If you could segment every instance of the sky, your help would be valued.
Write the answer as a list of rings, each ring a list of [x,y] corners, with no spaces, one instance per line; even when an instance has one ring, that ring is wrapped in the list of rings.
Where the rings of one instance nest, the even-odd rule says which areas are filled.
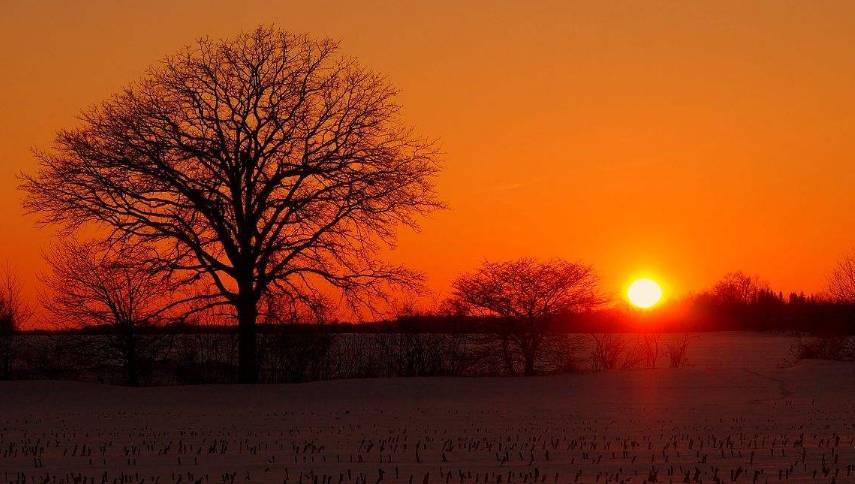
[[[440,298],[454,276],[483,262],[526,256],[584,261],[597,268],[607,292],[617,293],[636,275],[655,276],[673,297],[703,290],[728,271],[741,270],[767,280],[775,290],[821,292],[836,260],[855,245],[855,170],[851,170],[855,146],[855,2],[727,1],[427,1],[423,2],[81,1],[32,2],[0,0],[0,89],[3,99],[0,111],[0,255],[21,275],[30,296],[39,292],[36,274],[44,268],[40,256],[54,235],[21,209],[17,173],[34,169],[33,148],[47,148],[57,130],[74,125],[81,109],[103,100],[143,74],[146,67],[202,36],[225,37],[264,24],[341,40],[343,53],[386,75],[399,90],[406,118],[421,134],[441,140],[443,170],[436,187],[450,208],[424,219],[421,232],[402,232],[397,248],[387,256],[425,273],[429,287]]]

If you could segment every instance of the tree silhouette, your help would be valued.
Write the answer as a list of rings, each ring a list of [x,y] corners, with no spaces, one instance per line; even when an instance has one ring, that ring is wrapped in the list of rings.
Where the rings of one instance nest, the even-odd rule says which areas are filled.
[[[121,362],[126,385],[139,386],[139,363],[144,354],[148,354],[151,341],[145,340],[141,334],[145,329],[163,321],[170,309],[177,306],[182,300],[172,297],[173,287],[160,275],[139,263],[149,258],[140,247],[111,247],[96,241],[83,243],[67,240],[53,247],[45,256],[51,271],[42,278],[49,291],[44,302],[58,324],[66,328],[98,327],[104,330],[102,349],[108,359],[118,358]]]
[[[855,252],[852,252],[838,261],[830,277],[828,284],[828,290],[832,299],[838,302],[847,303],[855,303]]]
[[[150,69],[144,78],[82,116],[82,126],[59,132],[52,150],[38,153],[40,168],[37,174],[24,177],[25,207],[42,214],[44,222],[61,224],[69,232],[93,221],[109,228],[109,241],[149,245],[154,255],[146,262],[186,284],[207,280],[216,290],[198,295],[209,305],[227,304],[234,308],[239,324],[239,381],[257,382],[256,323],[261,299],[269,292],[288,293],[291,298],[320,293],[330,286],[343,291],[351,305],[368,304],[387,282],[410,282],[415,276],[406,270],[384,264],[376,256],[381,247],[392,243],[399,224],[415,226],[415,216],[442,206],[434,194],[432,181],[438,169],[433,143],[417,137],[400,120],[395,91],[384,78],[337,54],[337,44],[262,27],[223,41],[202,40]]]
[[[450,305],[459,308],[465,308],[468,313],[501,318],[496,334],[502,344],[503,355],[507,369],[513,373],[513,365],[510,359],[509,345],[513,345],[523,357],[525,375],[534,375],[535,363],[542,349],[547,334],[556,317],[589,310],[601,303],[602,299],[598,292],[598,280],[591,267],[581,264],[558,260],[539,262],[533,259],[524,258],[515,261],[505,262],[484,262],[480,268],[474,272],[460,276],[453,283],[453,300]]]
[[[737,271],[725,274],[713,287],[711,293],[717,303],[726,305],[741,304],[750,304],[765,294],[771,294],[768,284],[755,277],[749,276],[742,272]]]
[[[11,268],[6,267],[0,275],[0,378],[10,378],[12,374],[12,365],[14,357],[15,345],[14,339],[16,332],[20,330],[20,325],[32,316],[32,311],[25,301],[20,284]]]

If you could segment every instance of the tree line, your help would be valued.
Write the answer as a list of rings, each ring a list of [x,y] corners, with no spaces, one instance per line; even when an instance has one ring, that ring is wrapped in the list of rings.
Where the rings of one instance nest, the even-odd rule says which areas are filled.
[[[267,307],[275,315],[259,323],[257,362],[262,381],[297,381],[327,377],[446,375],[529,375],[558,372],[643,367],[656,367],[658,358],[665,356],[673,367],[686,364],[690,332],[730,330],[790,331],[826,337],[814,347],[800,347],[802,354],[839,358],[850,353],[849,335],[855,330],[855,296],[839,291],[839,282],[848,276],[849,259],[843,260],[833,274],[826,297],[775,293],[761,279],[736,272],[727,274],[707,291],[671,302],[655,311],[639,311],[609,301],[601,292],[595,272],[590,266],[558,259],[545,261],[524,258],[506,262],[484,262],[478,269],[455,278],[451,295],[433,310],[405,309],[393,319],[373,322],[347,323],[315,319],[318,313],[295,314],[292,308]],[[158,366],[177,383],[238,381],[239,340],[233,325],[212,324],[204,319],[178,318],[165,323],[160,315],[167,311],[148,272],[136,273],[135,266],[104,258],[96,246],[70,246],[46,256],[52,270],[44,279],[50,289],[45,305],[69,322],[60,352],[77,352],[83,359],[111,361],[121,370],[121,382],[132,386],[152,381],[151,372]],[[11,376],[16,328],[29,313],[14,278],[8,276],[0,300],[4,332],[0,334],[1,376]],[[60,376],[87,366],[86,361],[46,362]],[[54,336],[58,334],[33,332],[31,336]]]

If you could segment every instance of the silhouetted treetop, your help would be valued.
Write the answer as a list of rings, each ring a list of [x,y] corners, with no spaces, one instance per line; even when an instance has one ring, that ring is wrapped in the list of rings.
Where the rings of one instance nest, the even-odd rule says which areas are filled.
[[[855,250],[839,260],[835,266],[829,278],[828,287],[829,294],[834,301],[845,303],[855,303]]]
[[[754,302],[765,294],[771,293],[771,290],[767,284],[756,277],[749,276],[739,271],[726,273],[712,288],[711,293],[717,302],[723,304],[748,304]]]
[[[513,261],[503,262],[484,262],[477,271],[459,276],[453,283],[454,294],[452,301],[454,306],[466,308],[469,313],[523,319],[542,320],[566,313],[589,310],[603,301],[598,291],[598,279],[591,266],[559,260],[540,262],[527,257]]]

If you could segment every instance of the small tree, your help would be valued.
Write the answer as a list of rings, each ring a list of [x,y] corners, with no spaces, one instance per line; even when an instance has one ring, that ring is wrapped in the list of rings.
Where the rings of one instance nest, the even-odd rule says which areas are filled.
[[[527,258],[509,262],[485,262],[477,271],[458,277],[453,283],[455,306],[465,308],[471,314],[487,316],[498,318],[495,327],[495,335],[501,343],[507,371],[515,373],[510,350],[516,350],[523,358],[525,375],[535,375],[535,364],[544,347],[544,340],[558,317],[589,310],[601,302],[598,292],[598,280],[590,266],[558,260],[542,262]]]
[[[11,378],[15,346],[14,342],[15,334],[21,326],[31,315],[30,309],[24,300],[20,283],[11,269],[7,267],[0,276],[0,379]]]
[[[107,356],[121,361],[125,383],[132,386],[139,385],[140,359],[152,348],[140,333],[163,320],[163,315],[176,304],[167,299],[174,289],[162,277],[139,261],[147,259],[144,250],[137,247],[110,247],[97,242],[65,241],[51,249],[45,257],[51,270],[43,279],[49,291],[44,303],[59,324],[74,328],[88,327],[103,329]]]

